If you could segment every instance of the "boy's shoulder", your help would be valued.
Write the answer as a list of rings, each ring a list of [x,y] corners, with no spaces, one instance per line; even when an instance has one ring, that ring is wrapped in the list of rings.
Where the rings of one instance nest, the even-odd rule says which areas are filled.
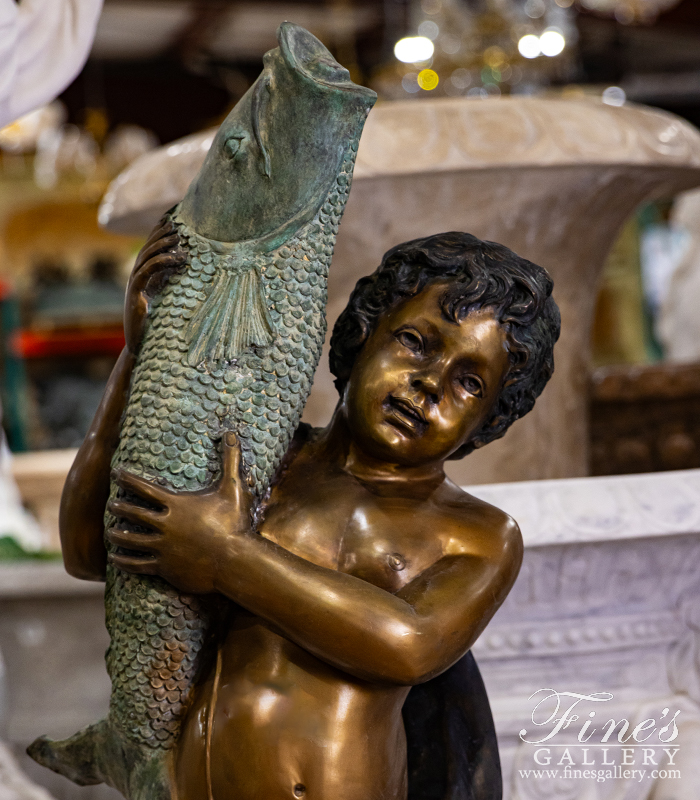
[[[463,545],[471,552],[475,544],[482,543],[490,550],[494,547],[499,551],[504,547],[522,549],[522,536],[517,522],[506,512],[466,492],[448,479],[444,483],[438,503],[438,507],[444,520],[445,528],[456,546]]]

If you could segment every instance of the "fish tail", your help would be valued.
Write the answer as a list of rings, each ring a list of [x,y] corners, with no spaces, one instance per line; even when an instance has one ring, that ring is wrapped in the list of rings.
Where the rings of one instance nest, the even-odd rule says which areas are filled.
[[[80,731],[69,738],[61,741],[53,740],[45,736],[38,737],[27,749],[28,755],[38,763],[82,786],[104,783],[106,779],[100,768],[96,752],[96,743],[101,740],[106,721],[103,720]]]
[[[129,800],[174,800],[177,796],[172,777],[172,771],[169,754],[139,746],[122,736],[110,723],[108,718],[87,727],[65,740],[52,740],[45,736],[39,737],[26,749],[29,756],[43,766],[82,786],[104,783],[118,790]]]

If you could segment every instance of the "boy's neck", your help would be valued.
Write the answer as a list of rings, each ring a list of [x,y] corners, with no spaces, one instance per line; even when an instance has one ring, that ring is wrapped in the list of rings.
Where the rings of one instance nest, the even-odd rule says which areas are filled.
[[[439,461],[417,466],[411,466],[388,462],[374,457],[362,450],[353,439],[343,414],[338,407],[329,424],[318,437],[317,444],[323,449],[325,457],[362,482],[405,484],[412,485],[429,483],[438,486],[445,480],[444,461]]]

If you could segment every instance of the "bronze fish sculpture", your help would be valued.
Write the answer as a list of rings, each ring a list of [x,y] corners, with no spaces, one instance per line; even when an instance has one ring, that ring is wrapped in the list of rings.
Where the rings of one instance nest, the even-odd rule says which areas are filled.
[[[263,72],[222,124],[201,169],[182,202],[165,216],[177,231],[187,263],[169,277],[153,305],[132,378],[131,390],[113,465],[176,489],[197,491],[218,479],[220,468],[217,445],[225,431],[235,430],[255,495],[262,499],[299,423],[324,340],[328,272],[340,219],[348,196],[360,133],[377,95],[356,84],[319,41],[301,27],[285,22],[278,31],[279,47],[265,54]],[[132,800],[169,800],[176,796],[170,777],[170,764],[206,637],[211,635],[212,613],[202,599],[181,594],[162,579],[127,574],[109,566],[107,575],[106,619],[111,641],[105,660],[113,686],[108,717],[61,742],[39,738],[29,752],[39,762],[82,785],[106,782]],[[107,528],[115,521],[107,514]]]

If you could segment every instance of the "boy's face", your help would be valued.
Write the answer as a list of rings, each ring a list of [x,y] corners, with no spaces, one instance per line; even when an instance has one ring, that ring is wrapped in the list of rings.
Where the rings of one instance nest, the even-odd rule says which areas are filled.
[[[345,392],[346,417],[356,444],[371,457],[412,467],[444,460],[469,440],[490,416],[509,366],[505,331],[489,309],[470,313],[458,324],[444,318],[439,301],[449,284],[438,281],[388,311],[381,318],[355,361]]]

